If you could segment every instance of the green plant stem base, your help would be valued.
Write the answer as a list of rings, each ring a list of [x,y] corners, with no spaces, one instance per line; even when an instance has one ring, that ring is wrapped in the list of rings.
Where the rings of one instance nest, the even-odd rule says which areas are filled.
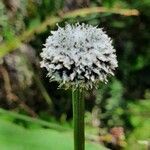
[[[72,89],[72,99],[73,111],[74,127],[74,150],[84,150],[85,148],[85,142],[84,125],[84,97],[83,88],[82,90],[79,86],[77,89]]]

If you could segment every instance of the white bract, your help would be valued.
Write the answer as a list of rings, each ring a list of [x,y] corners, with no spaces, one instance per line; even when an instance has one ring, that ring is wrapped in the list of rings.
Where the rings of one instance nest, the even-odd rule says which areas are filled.
[[[97,86],[99,81],[107,83],[107,77],[110,75],[114,75],[114,69],[118,66],[116,58],[116,52],[112,44],[111,40],[104,31],[100,28],[94,27],[90,25],[82,24],[78,23],[74,25],[67,24],[64,28],[58,27],[58,31],[52,31],[50,36],[47,39],[41,54],[42,59],[41,63],[41,67],[47,68],[48,74],[47,74],[51,81],[58,81],[60,84],[60,86],[65,86],[66,88],[73,87],[75,88],[79,86],[88,89]]]

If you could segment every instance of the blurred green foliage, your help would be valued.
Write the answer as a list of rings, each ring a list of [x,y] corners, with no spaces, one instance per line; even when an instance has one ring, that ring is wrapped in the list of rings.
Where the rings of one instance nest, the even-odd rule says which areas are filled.
[[[114,78],[110,79],[110,83],[106,85],[100,84],[99,89],[86,92],[86,124],[87,132],[97,135],[102,136],[109,134],[112,127],[120,126],[124,128],[127,145],[124,149],[131,149],[144,150],[149,145],[150,135],[150,123],[149,119],[150,115],[150,64],[150,1],[146,0],[79,0],[9,0],[4,0],[0,2],[0,56],[6,56],[0,59],[0,106],[3,108],[17,111],[22,114],[38,117],[51,123],[63,123],[63,126],[71,126],[72,114],[70,96],[70,91],[61,90],[57,90],[57,83],[49,83],[47,78],[45,78],[45,72],[39,68],[39,55],[46,38],[52,30],[57,28],[55,24],[58,22],[60,26],[64,26],[65,22],[73,23],[78,22],[83,22],[102,27],[112,38],[117,52],[119,67]],[[21,143],[25,144],[26,149],[33,149],[27,146],[37,146],[42,149],[53,145],[58,139],[62,140],[64,147],[69,143],[71,147],[71,140],[66,133],[58,134],[56,131],[49,129],[47,134],[43,135],[47,130],[36,124],[36,131],[33,124],[16,118],[4,113],[0,118],[0,145],[5,150],[9,150],[11,145],[15,150],[20,147],[21,150]],[[85,7],[89,8],[94,7],[100,7],[105,8],[106,12],[100,13],[93,12],[88,8],[88,14],[81,10]],[[123,149],[123,146],[119,146],[108,140],[105,145],[112,149]],[[138,9],[139,15],[133,17],[129,9]],[[17,133],[12,140],[8,136],[16,131]],[[121,9],[126,9],[126,15],[121,14]],[[26,129],[13,124],[15,123],[26,127]],[[115,8],[115,14],[110,10]],[[72,11],[78,9],[78,12],[72,13]],[[20,133],[25,134],[26,140]],[[67,140],[63,141],[64,135]],[[10,55],[6,53],[13,51]],[[144,141],[147,144],[140,144]],[[18,143],[17,139],[21,139]],[[26,139],[31,139],[31,141]]]
[[[148,148],[149,144],[150,134],[149,135],[150,127],[150,120],[149,118],[150,114],[149,109],[150,111],[150,99],[146,99],[148,100],[144,100],[137,103],[138,102],[133,103],[129,103],[128,105],[128,109],[130,113],[129,112],[130,117],[130,121],[132,125],[134,128],[133,132],[130,135],[129,133],[128,141],[129,145],[127,149],[131,150],[134,149],[138,149],[143,150],[147,148]],[[142,142],[143,141],[145,142]],[[145,144],[142,144],[143,143]]]
[[[28,129],[28,130],[18,126],[6,121],[2,121],[1,119],[0,124],[0,145],[1,149],[6,150],[44,150],[55,149],[60,150],[64,150],[68,149],[73,150],[73,144],[72,133],[68,132],[59,132],[54,130],[38,128],[39,129]],[[106,149],[97,144],[93,144],[89,142],[87,142],[86,145],[86,149],[89,150],[95,150],[99,149],[104,150]],[[14,136],[12,137],[14,138],[10,138],[10,135]]]

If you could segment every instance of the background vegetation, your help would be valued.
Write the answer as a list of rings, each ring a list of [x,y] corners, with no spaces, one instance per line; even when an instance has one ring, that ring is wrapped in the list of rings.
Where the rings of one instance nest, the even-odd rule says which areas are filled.
[[[72,112],[70,96],[71,91],[57,90],[57,83],[49,83],[45,70],[41,70],[39,66],[40,53],[46,38],[50,34],[50,30],[57,29],[56,23],[63,27],[66,22],[73,23],[78,22],[82,22],[103,27],[104,29],[114,41],[119,63],[119,67],[115,77],[111,78],[109,84],[105,85],[100,83],[99,89],[86,92],[86,112],[85,116],[86,122],[86,139],[87,143],[86,150],[100,150],[108,148],[115,150],[125,149],[126,150],[145,150],[150,148],[150,81],[150,27],[150,1],[148,0],[70,0],[0,0],[0,108],[0,146],[2,150],[45,150],[49,149],[54,150],[72,150]]]

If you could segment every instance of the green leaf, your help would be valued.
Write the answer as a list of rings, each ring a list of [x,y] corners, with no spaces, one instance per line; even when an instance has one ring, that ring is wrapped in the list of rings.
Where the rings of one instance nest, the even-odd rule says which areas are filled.
[[[10,122],[0,120],[0,148],[3,150],[73,150],[73,136],[71,132],[59,132],[54,130],[48,129],[26,129]],[[102,150],[106,149],[104,148],[98,144],[94,144],[89,142],[86,142],[86,150]]]

